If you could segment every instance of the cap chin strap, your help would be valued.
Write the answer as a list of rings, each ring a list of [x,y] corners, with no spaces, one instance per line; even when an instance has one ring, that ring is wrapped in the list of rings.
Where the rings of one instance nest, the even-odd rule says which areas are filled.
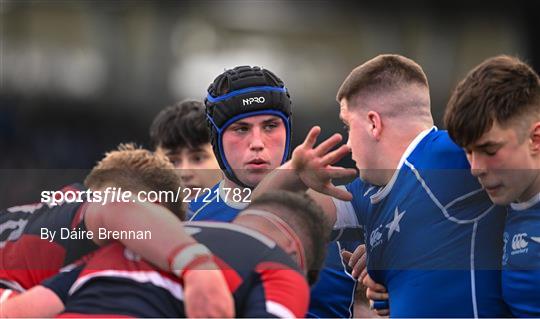
[[[272,213],[264,210],[256,209],[248,209],[241,212],[240,215],[252,215],[260,217],[268,221],[275,227],[283,234],[291,240],[295,246],[297,252],[298,260],[298,264],[304,273],[308,273],[307,272],[305,261],[305,252],[302,243],[294,231],[284,220]]]

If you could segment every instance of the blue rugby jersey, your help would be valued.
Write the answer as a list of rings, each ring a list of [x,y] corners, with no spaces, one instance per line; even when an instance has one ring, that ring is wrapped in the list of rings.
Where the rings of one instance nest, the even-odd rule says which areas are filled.
[[[224,182],[223,180],[212,187],[211,190],[210,197],[204,194],[191,201],[189,207],[189,213],[187,217],[188,221],[212,221],[231,222],[238,214],[242,210],[248,206],[249,202],[233,201],[229,191],[229,195],[224,187]]]
[[[354,304],[354,292],[356,288],[356,282],[346,270],[346,267],[341,257],[340,249],[346,249],[352,252],[356,247],[355,243],[346,241],[339,243],[333,242],[328,244],[326,257],[324,266],[319,275],[319,280],[311,289],[309,312],[305,315],[309,317],[328,318],[351,318]],[[232,202],[230,196],[226,202],[223,181],[212,187],[212,194],[216,194],[204,200],[201,196],[190,203],[190,209],[193,213],[188,217],[190,221],[212,221],[231,222],[238,214],[243,209],[247,206],[247,203]]]
[[[504,299],[511,311],[513,316],[520,317],[540,317],[540,194],[538,194],[530,200],[522,203],[512,203],[509,208],[503,237],[504,247],[502,263],[503,267],[502,276],[502,287]]]
[[[354,195],[351,203],[335,201],[338,212],[337,227],[346,227],[357,222],[363,229],[368,257],[367,262],[369,274],[375,281],[384,285],[389,292],[391,317],[502,317],[509,314],[501,297],[500,260],[503,241],[496,238],[503,233],[505,209],[493,205],[474,177],[470,173],[470,168],[463,151],[453,143],[446,132],[433,128],[419,134],[402,156],[399,166],[388,185],[376,188],[357,179],[345,187]]]

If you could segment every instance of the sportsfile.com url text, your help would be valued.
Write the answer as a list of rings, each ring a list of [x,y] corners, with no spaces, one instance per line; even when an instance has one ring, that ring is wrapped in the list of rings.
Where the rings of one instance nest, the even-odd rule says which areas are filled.
[[[137,191],[134,196],[132,191],[114,187],[108,187],[103,190],[80,190],[58,191],[41,191],[41,202],[51,206],[56,206],[65,203],[81,203],[85,202],[106,204],[117,202],[148,202],[157,203],[178,202],[180,201],[188,203],[194,200],[192,198],[200,198],[201,202],[218,201],[229,201],[249,203],[251,195],[251,189],[221,188],[222,195],[220,197],[217,190],[212,191],[210,188],[178,188],[176,192],[171,190],[167,191],[162,190],[156,191]]]

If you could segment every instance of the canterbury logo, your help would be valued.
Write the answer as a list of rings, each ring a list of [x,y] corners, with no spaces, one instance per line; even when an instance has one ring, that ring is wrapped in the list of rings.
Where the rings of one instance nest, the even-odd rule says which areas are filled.
[[[527,233],[521,233],[513,236],[512,243],[512,249],[515,250],[523,249],[527,247],[528,243],[525,239],[525,238],[527,235]]]
[[[258,97],[253,97],[245,99],[242,100],[243,104],[243,106],[250,105],[253,103],[256,103],[261,104],[265,102],[265,98],[262,96]]]

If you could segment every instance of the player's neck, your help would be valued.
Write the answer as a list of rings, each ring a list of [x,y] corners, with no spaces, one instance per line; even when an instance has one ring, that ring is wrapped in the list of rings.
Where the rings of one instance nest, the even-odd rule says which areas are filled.
[[[385,162],[380,166],[388,169],[381,170],[380,177],[382,185],[386,185],[392,178],[399,165],[402,158],[411,144],[420,133],[431,127],[421,124],[412,125],[401,130],[394,130],[391,134],[390,138],[386,138],[387,143],[385,146],[386,150],[382,153],[386,155],[380,159]]]
[[[394,149],[398,151],[399,155],[396,162],[398,162],[409,146],[422,132],[427,130],[433,127],[433,125],[429,125],[426,123],[411,123],[405,126],[402,126],[397,129],[393,131],[392,138],[395,142],[394,141],[396,147]]]

